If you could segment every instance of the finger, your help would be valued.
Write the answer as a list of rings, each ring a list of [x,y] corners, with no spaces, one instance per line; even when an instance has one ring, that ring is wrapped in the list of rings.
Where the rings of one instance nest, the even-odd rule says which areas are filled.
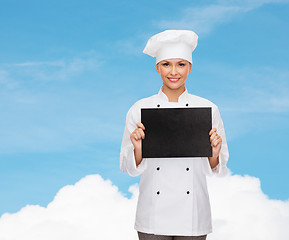
[[[145,138],[145,134],[143,130],[142,129],[138,129],[139,133],[141,134],[141,138],[144,139]]]
[[[139,137],[140,135],[140,138],[144,139],[145,135],[143,130],[139,128],[135,130],[137,133]]]
[[[138,128],[134,130],[131,135],[132,135],[135,140],[138,140],[139,139]]]
[[[213,132],[213,133],[210,138],[211,143],[217,136],[218,136],[216,132]]]
[[[212,128],[209,133],[209,135],[211,135],[218,130],[216,128]]]
[[[134,132],[130,135],[130,139],[133,141],[136,140],[135,137],[135,133]]]
[[[136,132],[132,132],[134,133],[132,135],[134,140],[137,141],[138,141],[138,137]]]
[[[217,136],[211,140],[211,145],[213,146],[216,141],[218,138],[218,136]]]
[[[222,139],[220,137],[216,139],[212,142],[212,146],[216,147],[216,146],[222,142]]]
[[[215,143],[214,147],[215,146],[216,147],[220,145],[221,145],[221,140],[219,138]]]
[[[139,141],[142,137],[141,134],[138,130],[135,132],[138,138]]]
[[[140,122],[137,122],[137,127],[142,129],[145,130],[145,129],[144,125]]]

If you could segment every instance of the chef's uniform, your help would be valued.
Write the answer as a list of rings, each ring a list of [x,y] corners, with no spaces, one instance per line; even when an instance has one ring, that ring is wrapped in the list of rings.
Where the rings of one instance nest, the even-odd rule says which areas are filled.
[[[217,106],[208,100],[188,93],[187,90],[179,96],[178,102],[169,102],[167,96],[160,90],[158,94],[152,96],[141,100],[135,103],[130,109],[127,114],[125,128],[121,147],[120,160],[120,167],[122,171],[127,173],[132,176],[136,176],[140,175],[139,192],[135,224],[135,229],[140,232],[162,235],[185,236],[193,236],[206,235],[212,231],[210,203],[207,188],[206,175],[224,175],[227,171],[226,165],[229,157],[225,133],[223,123]],[[136,166],[134,154],[134,148],[130,138],[131,133],[137,128],[136,122],[141,122],[141,108],[185,108],[187,107],[211,107],[212,111],[212,127],[217,129],[217,134],[221,136],[222,140],[222,144],[219,156],[219,164],[212,170],[207,157],[167,158],[143,158],[140,164]]]

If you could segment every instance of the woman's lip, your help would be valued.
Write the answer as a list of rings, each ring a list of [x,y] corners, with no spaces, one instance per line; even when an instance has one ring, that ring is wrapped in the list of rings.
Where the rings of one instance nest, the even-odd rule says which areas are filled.
[[[173,82],[177,82],[180,78],[169,78],[168,77],[169,81]]]

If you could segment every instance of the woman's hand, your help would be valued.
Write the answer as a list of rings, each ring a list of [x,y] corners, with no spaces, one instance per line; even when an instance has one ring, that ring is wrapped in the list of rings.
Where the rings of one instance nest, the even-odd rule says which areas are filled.
[[[134,147],[134,153],[137,167],[140,162],[141,162],[142,158],[142,139],[146,138],[145,137],[145,133],[144,132],[145,128],[143,124],[140,122],[137,123],[137,128],[131,133],[130,138],[132,143]]]
[[[217,130],[216,128],[212,128],[210,132],[209,131],[211,145],[212,147],[212,157],[209,157],[209,160],[211,168],[213,168],[217,166],[219,162],[219,155],[221,148],[222,142],[222,138],[217,134]]]
[[[217,130],[216,128],[212,128],[210,132],[209,131],[211,145],[212,147],[212,157],[218,157],[219,155],[220,150],[221,148],[222,142],[222,138],[217,134]]]

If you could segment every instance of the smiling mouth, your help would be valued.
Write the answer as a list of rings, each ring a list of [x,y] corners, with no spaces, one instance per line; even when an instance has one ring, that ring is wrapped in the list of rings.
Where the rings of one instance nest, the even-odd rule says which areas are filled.
[[[177,82],[180,78],[169,78],[168,77],[169,81],[173,82]]]

